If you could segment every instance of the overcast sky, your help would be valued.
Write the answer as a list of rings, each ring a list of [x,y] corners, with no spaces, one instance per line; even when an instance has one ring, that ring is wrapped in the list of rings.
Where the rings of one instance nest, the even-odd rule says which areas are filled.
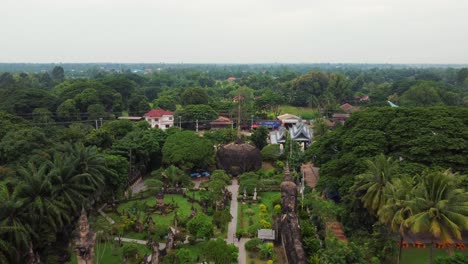
[[[307,63],[332,62],[355,63],[468,63],[468,0],[234,0],[5,0],[1,0],[0,11],[0,62],[140,62],[157,63],[161,62],[184,63]]]

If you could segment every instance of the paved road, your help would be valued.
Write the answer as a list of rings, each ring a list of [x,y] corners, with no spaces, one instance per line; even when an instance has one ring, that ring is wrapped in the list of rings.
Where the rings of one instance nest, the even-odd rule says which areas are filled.
[[[231,185],[227,186],[227,189],[231,192],[232,196],[230,208],[230,213],[233,217],[231,221],[228,226],[228,233],[227,237],[226,242],[230,244],[234,244],[239,249],[238,262],[240,264],[246,264],[246,253],[244,245],[249,239],[242,238],[240,242],[235,236],[236,232],[238,215],[238,203],[237,199],[239,191],[239,187],[238,182],[236,178],[234,178]]]

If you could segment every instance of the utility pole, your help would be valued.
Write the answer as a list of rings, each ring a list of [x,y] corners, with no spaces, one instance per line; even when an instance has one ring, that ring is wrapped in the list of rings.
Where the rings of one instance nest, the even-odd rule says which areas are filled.
[[[254,115],[251,115],[251,127],[250,129],[252,132],[253,128],[253,119]]]
[[[241,123],[240,125],[241,119],[241,99],[240,99],[241,97],[239,92],[238,99],[238,118],[237,127],[238,125],[237,130],[237,138],[240,139],[241,137]]]
[[[181,131],[181,116],[178,116],[179,120],[179,128]]]
[[[196,131],[198,134],[198,118],[196,121]]]
[[[98,128],[98,121],[96,118],[95,123],[95,127],[97,131]]]

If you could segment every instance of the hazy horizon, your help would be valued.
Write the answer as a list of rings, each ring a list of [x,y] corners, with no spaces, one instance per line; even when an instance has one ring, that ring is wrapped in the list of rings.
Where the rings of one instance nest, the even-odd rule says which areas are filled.
[[[192,1],[186,0],[159,1],[155,0],[115,1],[105,0],[4,0],[0,14],[2,40],[0,44],[0,63],[107,63],[228,64],[415,64],[462,65],[468,63],[468,34],[463,32],[468,26],[468,1],[404,0],[318,0],[314,1],[298,0],[285,2],[280,0],[237,1],[205,0]]]

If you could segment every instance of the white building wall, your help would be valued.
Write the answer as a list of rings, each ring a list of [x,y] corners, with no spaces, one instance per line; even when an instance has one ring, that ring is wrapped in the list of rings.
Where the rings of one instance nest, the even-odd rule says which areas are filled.
[[[158,118],[156,117],[145,117],[145,120],[150,124],[151,128],[159,128],[163,130],[167,129],[174,126],[174,119],[172,115],[168,116],[163,116]]]

